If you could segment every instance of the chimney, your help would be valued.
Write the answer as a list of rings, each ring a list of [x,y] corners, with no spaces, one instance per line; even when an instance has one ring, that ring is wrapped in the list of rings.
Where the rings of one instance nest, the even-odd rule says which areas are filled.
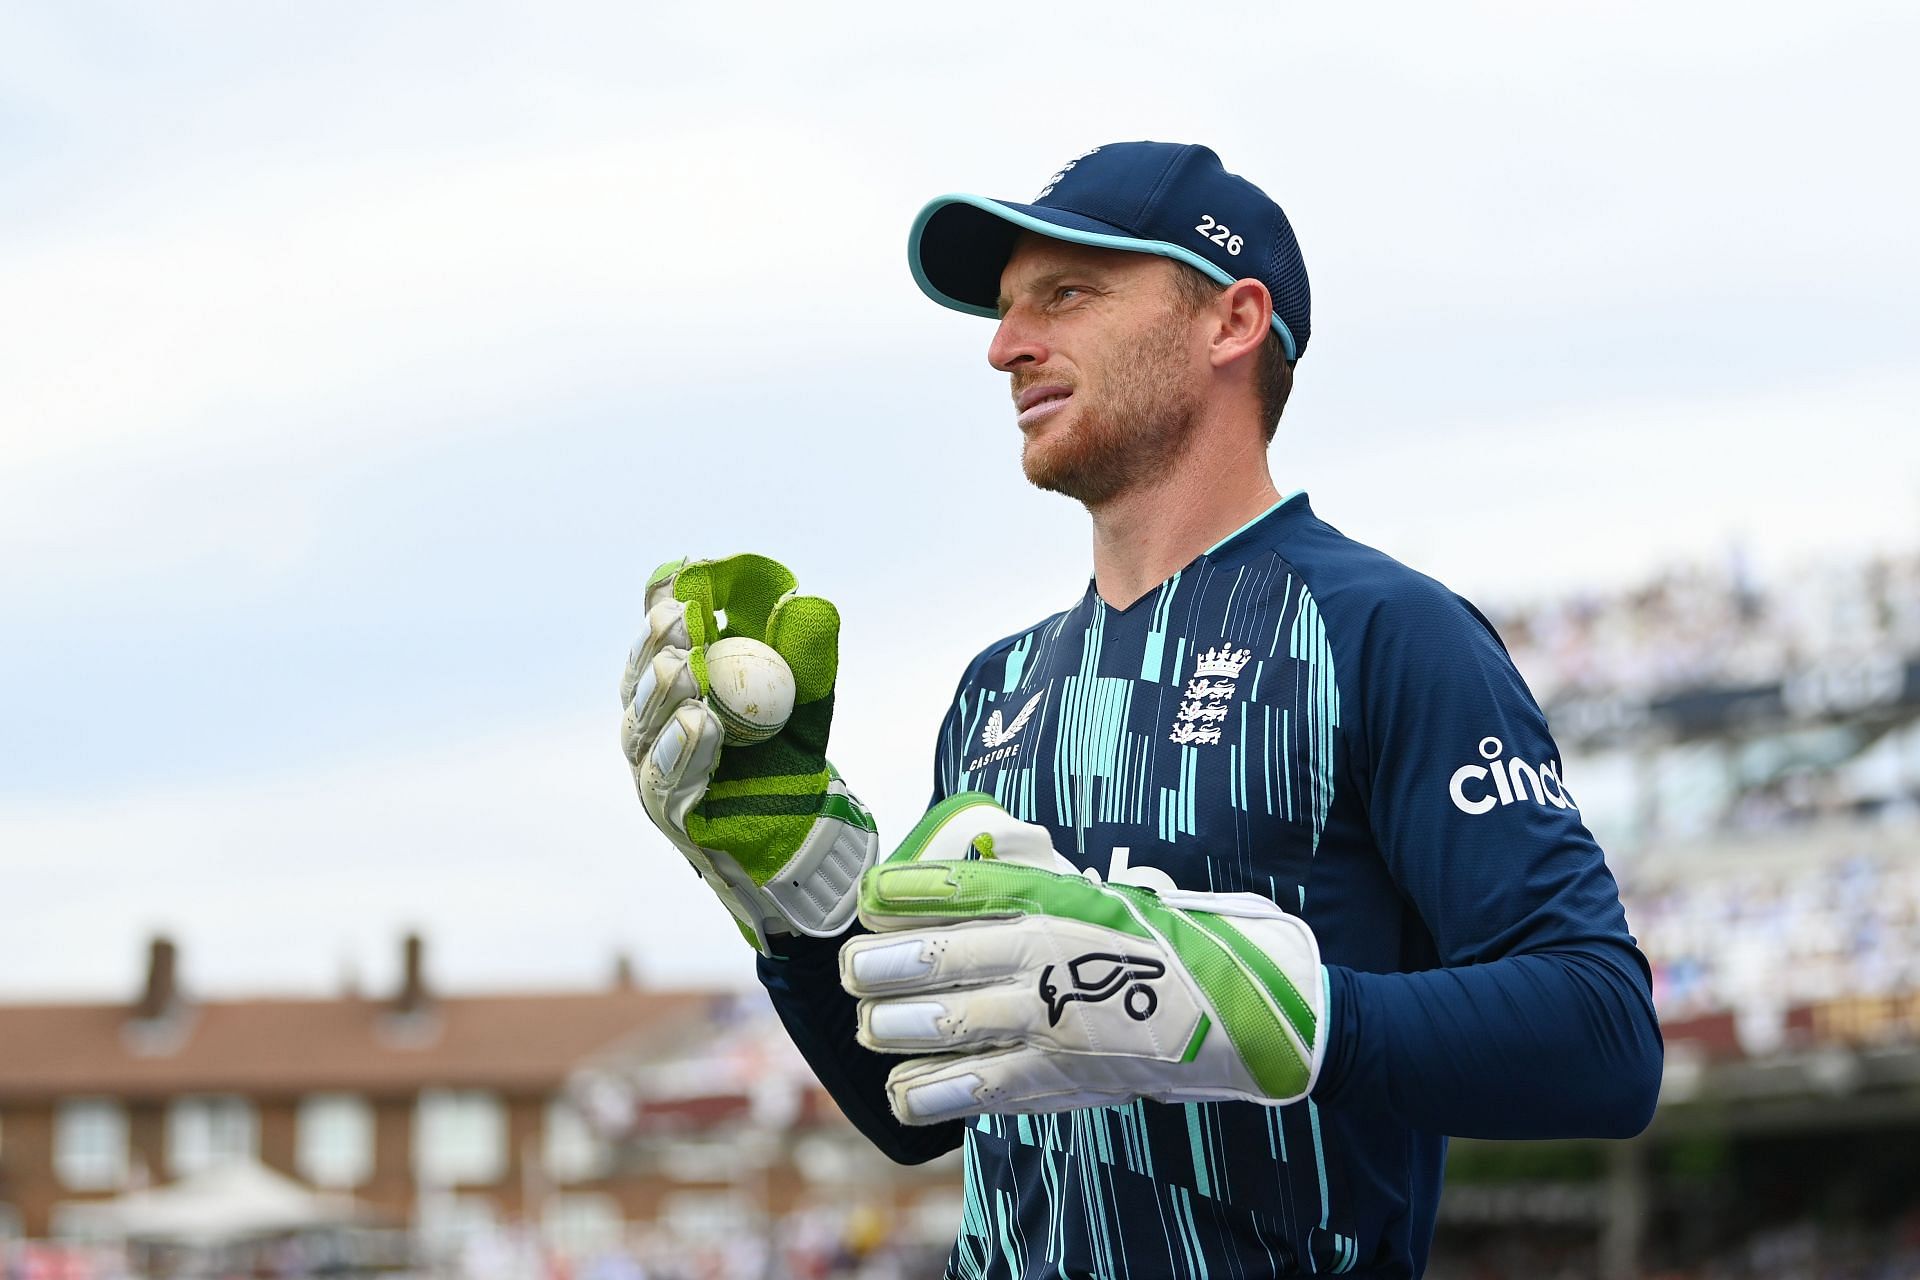
[[[135,1019],[146,1022],[158,1022],[177,1011],[182,1002],[177,973],[177,950],[172,940],[164,936],[156,936],[150,941],[148,970],[144,990],[135,1008]]]
[[[424,976],[424,944],[419,933],[408,933],[404,942],[404,968],[401,987],[394,1003],[396,1013],[404,1017],[420,1015],[427,1011],[430,999]]]

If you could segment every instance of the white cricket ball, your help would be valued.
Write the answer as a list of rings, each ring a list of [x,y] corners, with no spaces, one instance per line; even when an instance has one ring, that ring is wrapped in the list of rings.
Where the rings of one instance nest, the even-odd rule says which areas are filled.
[[[742,746],[764,742],[783,728],[792,712],[796,693],[794,677],[788,664],[774,649],[760,641],[745,637],[729,637],[710,644],[705,653],[710,695],[708,701],[722,727],[727,745]]]

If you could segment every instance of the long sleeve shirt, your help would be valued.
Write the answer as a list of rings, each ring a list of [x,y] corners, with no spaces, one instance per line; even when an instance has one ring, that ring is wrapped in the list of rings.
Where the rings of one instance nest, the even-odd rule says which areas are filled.
[[[1187,890],[1260,892],[1305,919],[1320,942],[1330,996],[1325,1063],[1312,1096],[1294,1105],[1137,1103],[1054,1115],[990,1117],[920,1129],[890,1115],[882,1081],[896,1062],[854,1043],[854,1002],[837,986],[837,940],[797,940],[760,972],[797,1044],[855,1124],[893,1159],[917,1162],[965,1144],[965,1210],[948,1274],[956,1277],[1420,1275],[1432,1240],[1447,1137],[1630,1137],[1650,1120],[1663,1057],[1646,962],[1629,935],[1616,884],[1583,820],[1543,714],[1484,616],[1440,584],[1337,532],[1296,493],[1123,610],[1107,605],[1091,586],[1074,607],[987,648],[967,667],[938,738],[935,801],[960,790],[987,791],[1016,817],[1046,826],[1066,858],[1102,873],[1150,865]]]

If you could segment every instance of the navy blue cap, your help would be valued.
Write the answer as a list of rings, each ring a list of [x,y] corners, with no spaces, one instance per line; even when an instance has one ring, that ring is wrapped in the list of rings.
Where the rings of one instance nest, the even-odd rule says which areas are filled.
[[[996,318],[1000,276],[1022,229],[1071,243],[1168,257],[1196,268],[1224,286],[1242,278],[1260,279],[1273,297],[1273,324],[1293,361],[1304,351],[1310,332],[1310,294],[1304,262],[1290,224],[1280,206],[1253,183],[1225,170],[1215,152],[1203,146],[1140,141],[1102,145],[1074,159],[1052,176],[1032,203],[1017,203],[958,193],[937,197],[920,212],[910,233],[909,256],[915,280],[926,295],[948,308]]]

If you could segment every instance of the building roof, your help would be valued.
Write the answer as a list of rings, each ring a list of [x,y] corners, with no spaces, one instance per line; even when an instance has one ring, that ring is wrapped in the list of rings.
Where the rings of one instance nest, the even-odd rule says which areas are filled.
[[[346,1090],[371,1094],[407,1094],[422,1088],[463,1087],[526,1092],[556,1089],[582,1060],[620,1045],[691,1035],[723,1014],[733,998],[717,992],[618,989],[584,993],[435,997],[424,1013],[399,1017],[392,1002],[366,998],[233,1000],[189,1004],[159,1022],[141,1022],[127,1004],[0,1004],[0,1100],[92,1094],[158,1097],[206,1091],[264,1095]]]

